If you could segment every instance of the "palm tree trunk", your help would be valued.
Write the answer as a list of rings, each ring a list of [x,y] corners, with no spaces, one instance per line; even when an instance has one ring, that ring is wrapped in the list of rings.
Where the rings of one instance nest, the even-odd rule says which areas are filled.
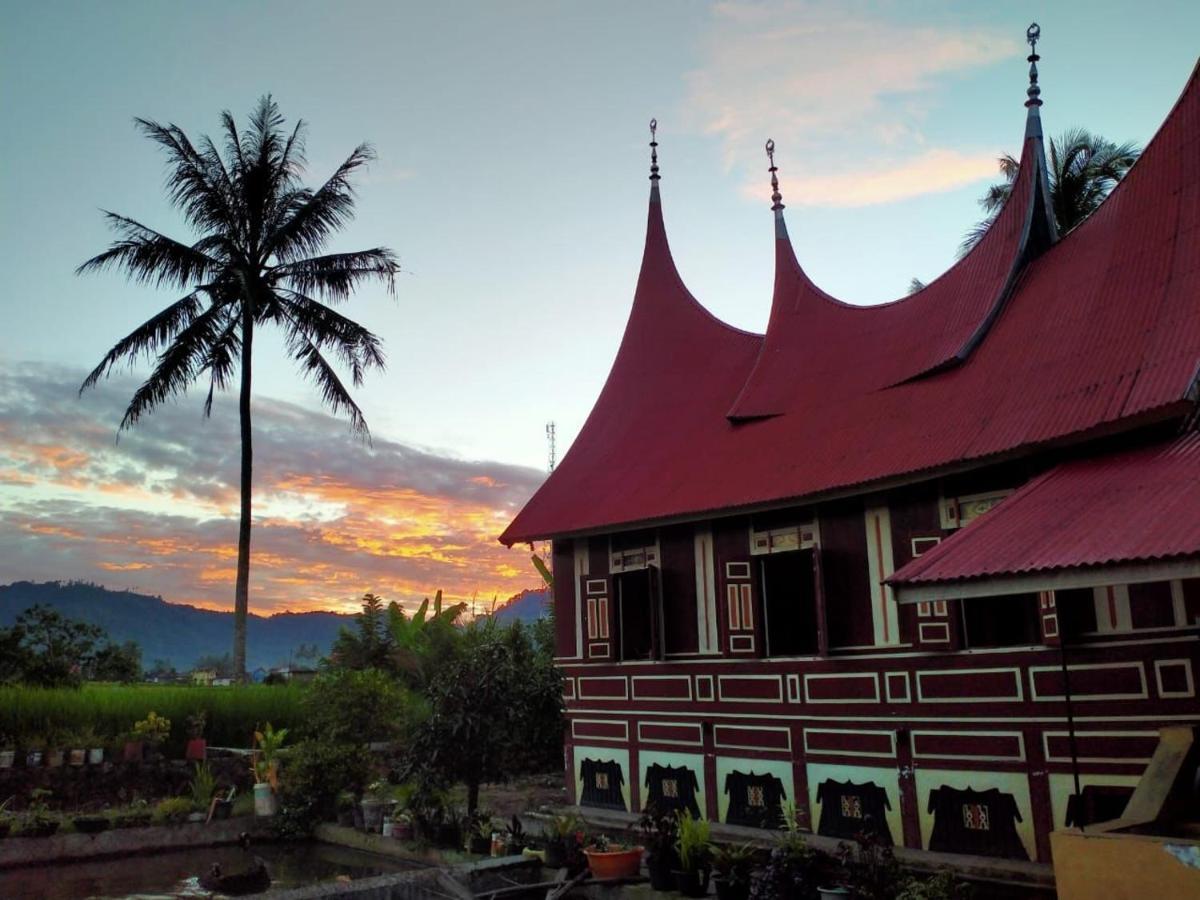
[[[234,649],[234,676],[238,682],[244,682],[246,677],[246,631],[247,627],[252,503],[252,465],[251,392],[251,358],[253,331],[253,307],[249,297],[243,301],[241,380],[239,403],[241,451],[240,508],[237,570],[235,594]]]

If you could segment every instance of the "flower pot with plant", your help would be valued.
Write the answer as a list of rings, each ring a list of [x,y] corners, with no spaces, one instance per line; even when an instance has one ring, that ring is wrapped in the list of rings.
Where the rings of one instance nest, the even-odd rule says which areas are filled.
[[[394,839],[404,841],[410,841],[413,837],[413,825],[411,817],[407,812],[397,811],[391,815],[392,829],[391,835]]]
[[[255,776],[254,793],[256,815],[268,817],[275,815],[277,807],[276,794],[279,784],[278,776],[281,750],[288,733],[288,729],[274,729],[269,722],[254,733],[254,745],[251,757],[251,769]]]
[[[529,844],[522,822],[515,813],[504,830],[506,856],[520,856]]]
[[[87,755],[87,744],[90,737],[83,729],[68,732],[65,743],[67,754],[67,764],[73,767],[81,767],[86,763]]]
[[[153,759],[158,758],[160,749],[170,734],[171,723],[168,718],[157,715],[154,711],[150,711],[145,719],[135,723],[132,734],[133,742],[141,742],[147,754]],[[129,744],[126,748],[127,754],[126,758],[129,759]]]
[[[206,714],[203,710],[199,710],[186,717],[188,740],[185,751],[185,759],[189,761],[205,761],[207,745],[204,736],[206,724]]]
[[[8,836],[12,828],[12,817],[8,812],[8,808],[14,797],[10,797],[0,803],[0,841]]]
[[[646,806],[639,822],[642,843],[646,851],[646,864],[651,886],[656,891],[668,891],[674,889],[675,884],[674,871],[679,868],[678,856],[675,845],[678,835],[678,823],[674,814],[661,813],[653,803]]]
[[[551,821],[546,833],[545,862],[546,866],[553,869],[568,867],[572,857],[578,855],[582,842],[582,821],[575,815],[556,815]]]
[[[678,817],[678,834],[676,845],[679,861],[679,867],[675,872],[677,890],[688,897],[704,897],[708,892],[712,847],[710,840],[710,826],[709,821],[693,817],[690,810],[684,810]]]
[[[640,871],[643,848],[639,846],[631,846],[613,841],[607,835],[599,834],[583,851],[592,875],[596,879],[615,879],[636,877]]]
[[[26,735],[23,741],[25,752],[25,765],[29,768],[37,768],[42,766],[45,747],[45,739],[39,733],[31,733]]]
[[[38,788],[31,791],[31,800],[22,818],[20,832],[21,836],[36,837],[45,837],[53,835],[59,830],[60,821],[49,811],[48,800],[51,795],[51,791],[44,789]]]
[[[480,855],[490,855],[492,836],[494,830],[491,814],[481,811],[477,811],[466,818],[467,834],[465,849],[470,853]]]
[[[369,832],[381,832],[384,814],[384,808],[388,786],[385,781],[379,780],[369,785],[360,803],[363,830]]]
[[[15,743],[11,736],[4,733],[0,733],[0,769],[9,769],[14,765],[16,753]]]
[[[344,791],[338,795],[336,802],[337,818],[338,825],[346,827],[354,827],[354,817],[355,799],[353,794],[348,791]]]
[[[746,843],[739,845],[727,845],[715,847],[712,853],[712,868],[717,897],[721,900],[748,900],[756,853],[752,845]]]

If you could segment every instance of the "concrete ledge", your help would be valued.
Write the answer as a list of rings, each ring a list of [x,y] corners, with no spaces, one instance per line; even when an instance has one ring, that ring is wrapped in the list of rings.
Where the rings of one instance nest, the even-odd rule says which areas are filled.
[[[270,835],[270,819],[243,817],[213,822],[209,824],[196,823],[138,828],[110,829],[95,835],[77,833],[57,834],[47,837],[10,837],[0,840],[0,869],[93,859],[111,856],[121,856],[192,847],[234,844],[243,831],[254,837],[265,837]]]

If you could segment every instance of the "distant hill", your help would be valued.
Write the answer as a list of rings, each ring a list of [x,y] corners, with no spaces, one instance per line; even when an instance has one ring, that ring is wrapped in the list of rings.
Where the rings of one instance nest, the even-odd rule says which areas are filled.
[[[143,666],[149,667],[156,659],[167,659],[180,671],[190,669],[201,655],[222,655],[232,649],[233,612],[217,612],[167,602],[160,597],[107,589],[96,584],[52,582],[18,582],[0,587],[0,626],[9,626],[28,607],[40,603],[55,609],[67,617],[101,626],[115,642],[136,641],[142,649]],[[288,662],[290,654],[302,644],[315,644],[326,654],[341,626],[351,624],[352,616],[326,612],[282,613],[264,617],[251,614],[248,619],[247,642],[247,668],[268,667]]]
[[[531,622],[548,615],[547,605],[549,594],[548,590],[543,588],[538,590],[528,589],[512,597],[506,604],[495,611],[494,618],[500,623],[509,623],[514,621]]]

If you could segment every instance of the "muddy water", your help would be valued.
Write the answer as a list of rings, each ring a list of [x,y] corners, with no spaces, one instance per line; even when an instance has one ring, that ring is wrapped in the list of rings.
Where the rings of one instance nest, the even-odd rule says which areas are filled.
[[[4,900],[80,900],[87,897],[102,900],[147,900],[212,896],[198,886],[198,876],[218,862],[227,873],[247,867],[247,855],[237,847],[187,849],[125,858],[25,868],[0,872],[0,897]],[[412,869],[406,862],[324,844],[257,844],[252,851],[266,862],[274,888],[283,889],[342,879],[353,880]]]

